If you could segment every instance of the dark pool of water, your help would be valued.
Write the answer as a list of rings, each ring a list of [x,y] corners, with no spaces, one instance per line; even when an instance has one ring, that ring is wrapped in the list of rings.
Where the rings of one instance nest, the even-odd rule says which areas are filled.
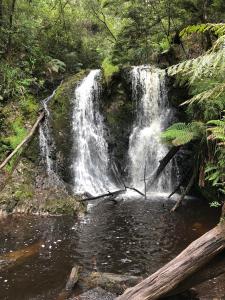
[[[152,273],[175,256],[192,241],[214,226],[219,217],[219,212],[198,200],[191,200],[177,212],[172,214],[168,211],[174,203],[163,199],[143,201],[145,200],[128,201],[117,204],[111,202],[98,204],[81,220],[77,222],[72,217],[59,217],[11,216],[0,220],[0,255],[19,249],[41,240],[41,247],[38,253],[21,264],[0,272],[0,299],[8,300],[43,299],[53,300],[64,287],[69,273],[74,263],[80,264],[87,270],[96,269],[100,271],[138,275],[144,275]]]

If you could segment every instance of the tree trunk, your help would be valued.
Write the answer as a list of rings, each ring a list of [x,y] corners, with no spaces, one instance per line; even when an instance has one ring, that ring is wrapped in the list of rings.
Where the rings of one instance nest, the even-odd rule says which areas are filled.
[[[225,248],[225,224],[222,222],[204,235],[190,244],[187,248],[171,261],[156,272],[134,287],[126,290],[125,293],[117,298],[119,300],[138,300],[157,299],[168,294],[168,292],[176,288],[182,282],[197,271]]]
[[[18,0],[12,0],[11,5],[10,13],[9,18],[9,32],[7,45],[6,52],[8,54],[10,53],[12,45],[12,37],[13,21],[16,5],[16,1]]]
[[[0,28],[3,24],[3,2],[4,1],[0,0]]]

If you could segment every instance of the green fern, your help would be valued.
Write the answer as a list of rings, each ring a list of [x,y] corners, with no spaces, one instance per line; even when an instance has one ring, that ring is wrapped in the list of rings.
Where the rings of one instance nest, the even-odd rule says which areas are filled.
[[[225,145],[225,119],[221,119],[223,120],[212,120],[206,123],[209,125],[212,125],[206,130],[211,134],[208,136],[208,140],[217,140],[219,146],[221,145]]]
[[[210,31],[219,36],[225,35],[225,24],[223,23],[205,23],[207,24],[202,24],[192,25],[188,26],[185,28],[180,32],[180,36],[185,38],[186,37],[191,34],[196,33],[203,33],[207,31]]]
[[[171,144],[174,146],[178,146],[186,144],[194,140],[201,139],[204,135],[205,131],[205,127],[204,123],[200,122],[193,122],[188,124],[184,123],[176,123],[171,126],[164,131],[161,135],[162,140],[167,143]]]

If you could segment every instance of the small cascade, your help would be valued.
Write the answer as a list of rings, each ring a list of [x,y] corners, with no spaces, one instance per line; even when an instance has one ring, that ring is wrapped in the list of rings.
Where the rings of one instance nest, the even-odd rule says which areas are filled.
[[[148,179],[153,175],[157,168],[161,159],[165,156],[168,151],[166,145],[162,144],[160,140],[160,134],[165,127],[167,126],[172,114],[171,110],[168,105],[165,81],[165,72],[150,66],[139,66],[133,68],[131,73],[132,77],[132,86],[133,100],[135,101],[136,111],[136,119],[129,141],[129,150],[128,154],[129,158],[129,176],[131,184],[135,187],[143,191],[144,187],[144,183],[143,181],[145,174]],[[156,182],[147,188],[148,192],[169,192],[172,187],[171,165],[169,164]]]
[[[50,126],[50,112],[48,108],[48,102],[53,98],[55,94],[57,89],[56,88],[51,95],[42,101],[43,108],[45,112],[45,117],[39,128],[39,142],[40,152],[43,163],[46,167],[46,171],[48,176],[48,180],[50,184],[51,183],[55,185],[61,183],[61,182],[56,172],[56,169],[55,164],[52,158],[54,149],[54,140],[51,133]]]
[[[73,164],[72,166],[74,174],[74,193],[82,193],[87,192],[93,195],[98,195],[106,192],[115,190],[115,187],[109,174],[109,167],[108,146],[104,136],[104,127],[103,118],[99,110],[99,103],[101,92],[101,87],[100,83],[101,75],[101,70],[92,70],[87,77],[85,77],[79,86],[75,90],[74,97],[73,120],[73,137],[74,141],[73,160]]]

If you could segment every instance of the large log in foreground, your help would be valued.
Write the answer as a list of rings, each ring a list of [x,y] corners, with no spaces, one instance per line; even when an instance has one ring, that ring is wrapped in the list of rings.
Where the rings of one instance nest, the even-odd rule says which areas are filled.
[[[126,290],[124,294],[118,297],[117,300],[149,300],[158,299],[163,296],[167,295],[170,291],[174,290],[182,282],[197,271],[225,248],[225,224],[222,222],[211,230],[190,244],[187,248],[171,261],[156,272],[132,288]]]

